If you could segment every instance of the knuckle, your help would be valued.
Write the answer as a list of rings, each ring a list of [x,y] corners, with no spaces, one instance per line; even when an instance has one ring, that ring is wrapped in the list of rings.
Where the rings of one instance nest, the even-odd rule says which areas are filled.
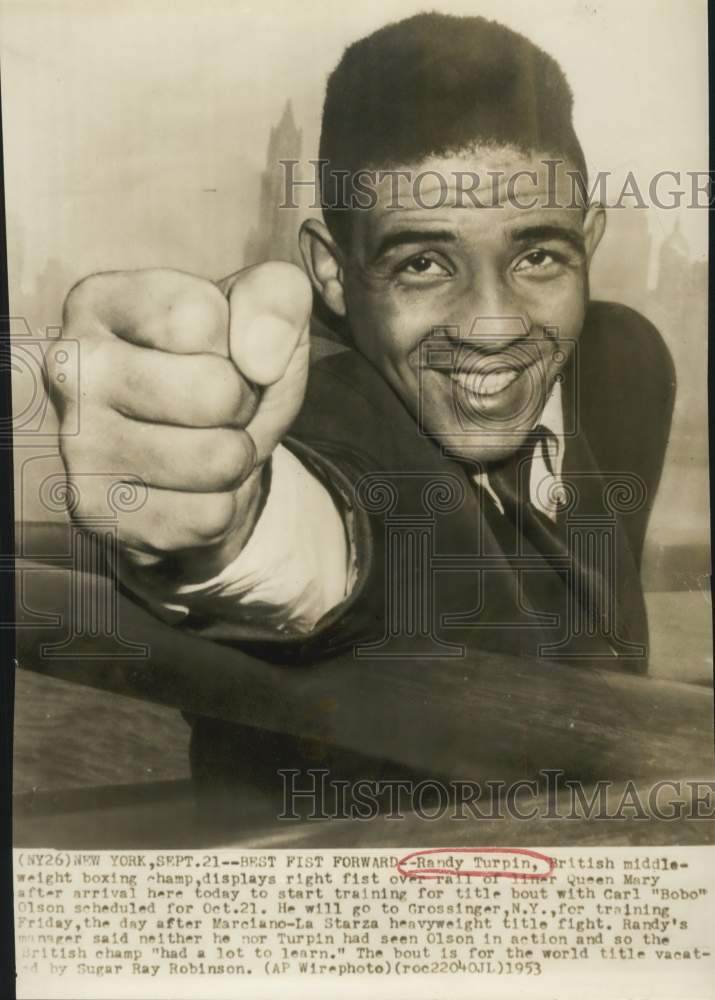
[[[81,480],[68,473],[64,494],[66,508],[72,521],[82,527],[87,527],[87,522],[91,522],[102,515],[106,516],[107,512],[101,493],[92,488],[92,483],[85,479]]]
[[[176,529],[171,527],[156,525],[151,529],[133,526],[120,529],[120,544],[125,548],[168,555],[182,548],[181,539],[177,537]]]
[[[171,539],[160,529],[151,531],[132,524],[124,524],[120,523],[118,534],[118,541],[120,549],[125,556],[130,556],[132,562],[136,561],[138,554],[160,553],[164,555],[173,551],[175,547],[171,543]]]
[[[253,461],[252,447],[246,432],[222,430],[216,433],[214,444],[210,451],[207,468],[207,473],[212,484],[219,490],[226,490],[237,487],[246,477],[252,469]]]
[[[179,353],[184,352],[207,351],[226,356],[228,352],[228,303],[215,285],[202,279],[196,279],[177,288],[175,294],[167,305],[165,319],[171,339],[173,349]]]
[[[167,554],[181,548],[181,542],[177,530],[177,521],[172,507],[165,504],[154,497],[148,507],[131,513],[122,514],[118,519],[118,535],[120,546],[134,550]]]
[[[102,468],[107,458],[116,458],[118,454],[118,444],[95,408],[87,408],[84,413],[84,419],[80,422],[79,433],[59,437],[59,451],[66,469],[75,475],[92,473]]]
[[[204,400],[206,423],[213,425],[224,425],[235,421],[241,423],[248,420],[252,414],[255,394],[251,388],[241,377],[233,364],[227,359],[216,357],[207,357],[201,370],[198,382],[196,395]]]
[[[45,354],[43,376],[46,380],[46,385],[52,399],[62,398],[73,393],[76,388],[77,374],[73,367],[65,372],[58,357],[59,349],[54,343]]]
[[[108,376],[112,378],[116,377],[117,369],[111,350],[112,344],[97,339],[89,338],[83,340],[80,346],[80,367],[82,375],[82,386],[83,394],[93,396],[101,395]],[[79,378],[79,370],[75,375],[75,389]]]
[[[63,336],[70,328],[73,336],[79,336],[82,332],[84,324],[78,321],[81,316],[88,311],[93,312],[104,293],[108,275],[100,272],[91,274],[81,279],[71,287],[64,300],[63,313]]]
[[[80,372],[83,376],[82,388],[86,394],[96,385],[95,372],[99,344],[96,340],[90,338],[81,340],[79,355],[70,351],[62,340],[53,342],[44,353],[43,375],[46,387],[53,401],[60,399],[76,399],[80,388]],[[66,331],[62,332],[66,341]]]
[[[192,527],[193,531],[197,538],[203,542],[217,541],[223,538],[232,526],[236,511],[236,499],[234,493],[224,493],[205,497],[202,506],[200,515]]]
[[[79,472],[86,471],[88,452],[86,445],[86,438],[80,439],[78,437],[66,438],[60,438],[59,445],[59,451],[66,473],[70,477]]]

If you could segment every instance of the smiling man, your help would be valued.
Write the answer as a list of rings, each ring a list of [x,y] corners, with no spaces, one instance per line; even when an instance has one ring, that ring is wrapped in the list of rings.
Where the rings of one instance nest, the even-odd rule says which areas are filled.
[[[511,146],[495,146],[487,138],[457,155],[435,156],[401,167],[399,173],[412,178],[429,175],[439,179],[432,192],[426,184],[396,198],[390,171],[375,191],[374,208],[352,213],[346,234],[328,211],[332,226],[309,222],[303,227],[303,251],[313,282],[334,314],[349,317],[355,346],[376,366],[415,416],[420,402],[422,427],[442,444],[453,444],[457,435],[461,457],[493,463],[510,455],[531,431],[582,328],[586,310],[588,265],[604,231],[605,217],[602,207],[578,208],[570,191],[567,160],[557,171],[548,151],[522,152]],[[490,187],[490,205],[464,201],[462,180],[465,175],[503,179]],[[454,350],[453,364],[430,364],[425,347],[441,334]],[[455,423],[459,401],[469,426]]]
[[[121,576],[124,588],[169,622],[285,663],[309,662],[350,649],[360,656],[421,656],[489,655],[489,650],[607,664],[641,672],[647,663],[647,630],[639,567],[647,520],[662,468],[674,396],[673,364],[658,333],[644,318],[620,305],[589,303],[588,268],[605,229],[604,210],[573,195],[587,188],[586,166],[572,123],[572,95],[557,62],[525,38],[492,21],[425,14],[386,27],[350,46],[328,81],[321,136],[323,220],[305,221],[300,247],[313,291],[298,268],[273,262],[238,273],[217,284],[168,270],[94,275],[72,290],[65,307],[65,333],[82,339],[85,417],[80,435],[62,440],[68,476],[116,467],[147,484],[145,505],[121,519]],[[62,417],[68,417],[73,388],[54,379],[52,393]],[[76,517],[91,515],[86,498]]]

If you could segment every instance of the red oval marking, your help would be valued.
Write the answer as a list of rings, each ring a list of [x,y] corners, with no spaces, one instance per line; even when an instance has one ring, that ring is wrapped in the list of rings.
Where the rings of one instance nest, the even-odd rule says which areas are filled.
[[[499,877],[531,880],[548,878],[552,873],[556,865],[556,860],[540,852],[524,848],[481,847],[483,848],[434,848],[414,851],[399,860],[396,867],[399,873],[405,877],[429,879],[445,876],[474,877]],[[529,857],[546,865],[546,870],[538,872],[481,869],[477,870],[434,866],[405,869],[403,865],[415,858],[426,856],[464,854],[497,854]]]

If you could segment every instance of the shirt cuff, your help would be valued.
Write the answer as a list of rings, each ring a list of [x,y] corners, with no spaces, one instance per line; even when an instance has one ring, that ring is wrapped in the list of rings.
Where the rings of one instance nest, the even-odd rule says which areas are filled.
[[[286,447],[280,445],[273,451],[270,489],[264,507],[249,540],[239,555],[210,580],[176,587],[164,600],[149,599],[152,610],[166,620],[177,624],[190,614],[216,620],[252,623],[290,633],[306,634],[329,611],[346,599],[353,585],[355,557],[351,550],[343,519],[330,492]]]

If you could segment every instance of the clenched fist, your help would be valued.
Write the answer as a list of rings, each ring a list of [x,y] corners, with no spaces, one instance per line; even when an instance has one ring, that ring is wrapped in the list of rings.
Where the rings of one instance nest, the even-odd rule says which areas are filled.
[[[287,263],[270,262],[242,271],[218,284],[184,273],[164,269],[99,274],[83,280],[67,295],[62,335],[80,341],[79,386],[59,377],[53,359],[62,342],[48,352],[47,363],[50,395],[59,414],[61,451],[69,482],[81,474],[80,505],[71,513],[78,520],[104,513],[105,491],[100,485],[102,475],[146,484],[145,500],[139,509],[119,516],[122,574],[146,584],[171,574],[185,581],[201,581],[217,573],[241,551],[260,513],[265,492],[265,463],[293,421],[303,401],[309,365],[310,285],[301,270]],[[78,434],[61,436],[63,422],[76,420],[77,400],[81,408]]]

